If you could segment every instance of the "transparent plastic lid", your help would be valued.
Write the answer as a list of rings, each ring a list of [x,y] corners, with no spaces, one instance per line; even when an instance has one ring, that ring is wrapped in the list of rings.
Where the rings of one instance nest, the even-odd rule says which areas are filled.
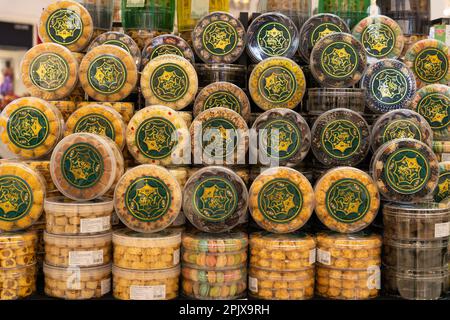
[[[195,63],[195,59],[194,54],[192,50],[187,41],[180,37],[173,35],[169,34],[165,34],[153,38],[145,47],[142,52],[142,65],[145,67],[149,61],[161,55],[169,54],[173,54],[178,55],[183,57],[189,61],[193,64]]]
[[[85,201],[94,199],[102,196],[111,189],[115,181],[118,168],[116,154],[106,138],[95,134],[87,133],[78,133],[67,136],[56,147],[51,158],[50,170],[54,184],[63,195],[74,200]]]
[[[38,238],[37,232],[33,230],[31,231],[8,232],[1,232],[0,230],[0,248],[8,248],[9,246],[24,245],[24,246],[29,245],[33,245],[37,242]]]
[[[44,241],[46,244],[53,245],[59,247],[67,246],[73,248],[79,246],[88,246],[92,247],[97,246],[103,246],[111,242],[112,238],[112,233],[110,232],[105,233],[97,235],[84,235],[81,237],[78,235],[57,235],[51,234],[47,232],[44,232]]]
[[[247,271],[246,267],[240,267],[232,269],[225,270],[221,270],[204,268],[200,268],[197,266],[184,263],[182,268],[181,273],[184,279],[186,279],[197,282],[214,284],[215,283],[228,283],[240,281],[247,281]]]
[[[75,201],[68,198],[61,196],[46,198],[44,203],[44,207],[45,211],[49,214],[53,212],[58,213],[58,214],[63,213],[70,216],[76,216],[96,212],[108,212],[112,213],[114,208],[114,204],[113,199],[109,198],[100,198],[96,199],[86,202]]]
[[[385,237],[384,236],[383,243],[388,246],[400,249],[424,250],[442,250],[443,248],[447,248],[449,244],[449,239],[420,240],[395,240]]]
[[[233,64],[195,64],[195,67],[198,72],[206,72],[210,71],[219,72],[217,71],[224,72],[229,72],[233,73],[236,72],[240,75],[246,74],[247,68],[245,65]]]
[[[45,276],[53,279],[57,279],[61,281],[69,281],[75,275],[79,275],[81,281],[93,281],[107,277],[111,276],[112,265],[110,264],[104,266],[92,267],[55,267],[44,263],[43,267],[43,271]]]
[[[350,234],[344,234],[333,232],[328,232],[326,233],[321,233],[317,234],[316,239],[318,248],[329,248],[352,249],[358,250],[361,249],[367,249],[380,248],[382,245],[382,236],[372,233],[365,232],[361,232]]]
[[[179,265],[173,268],[164,270],[153,270],[149,271],[125,269],[114,266],[113,265],[112,270],[114,277],[121,278],[133,281],[141,281],[158,280],[162,280],[174,278],[179,278],[181,269]]]
[[[27,90],[32,96],[46,100],[59,100],[68,97],[72,92],[78,82],[78,71],[79,65],[76,59],[67,48],[55,43],[43,43],[35,46],[26,53],[22,61],[21,68],[22,72],[21,75],[23,83]]]
[[[4,286],[8,287],[8,283],[4,280],[17,280],[20,282],[22,277],[24,277],[29,276],[34,278],[35,275],[37,270],[36,270],[37,265],[36,263],[34,264],[25,266],[10,268],[0,268],[0,272],[2,276],[2,280],[5,281]],[[0,290],[2,288],[1,284],[0,286]]]
[[[423,280],[432,280],[443,279],[448,278],[449,274],[448,269],[444,268],[430,270],[418,270],[402,269],[394,268],[386,266],[383,266],[386,272],[387,273],[400,279]]]
[[[176,230],[172,230],[168,229],[154,233],[146,234],[127,229],[122,229],[113,232],[112,240],[114,245],[118,245],[131,247],[148,248],[161,248],[175,246],[181,244],[181,232]]]
[[[310,250],[316,248],[316,241],[312,236],[305,233],[301,232],[286,234],[275,234],[264,231],[261,232],[251,233],[249,242],[251,248],[255,248],[271,250]]]
[[[416,217],[421,217],[426,218],[430,216],[445,216],[450,215],[450,203],[443,202],[439,203],[435,202],[422,202],[411,204],[407,204],[395,203],[391,202],[383,204],[383,213],[394,216],[403,217],[407,216]]]
[[[235,232],[214,234],[193,230],[192,231],[183,233],[182,240],[182,248],[194,251],[215,253],[228,252],[236,252],[247,249],[248,243],[248,235],[243,232]]]
[[[250,266],[249,272],[249,277],[253,277],[259,280],[264,281],[301,281],[310,279],[314,279],[315,270],[314,266],[305,268],[300,270],[292,271],[276,271],[272,269],[268,269],[257,267]]]

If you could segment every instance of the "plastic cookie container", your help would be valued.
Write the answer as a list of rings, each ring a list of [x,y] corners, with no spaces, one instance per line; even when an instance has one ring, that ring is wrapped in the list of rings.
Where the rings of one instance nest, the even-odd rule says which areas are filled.
[[[23,231],[25,232],[8,233],[10,232],[0,233],[0,269],[2,270],[19,268],[34,265],[36,262],[36,255],[38,236],[35,231]]]
[[[13,300],[25,298],[33,294],[36,290],[36,266],[37,265],[33,264],[28,266],[8,269],[0,269],[0,300]]]
[[[77,267],[59,268],[44,264],[45,286],[45,294],[51,297],[59,298],[69,300],[84,300],[102,297],[111,291],[111,266],[110,264],[98,267],[82,268]]]
[[[154,270],[169,269],[178,265],[180,261],[181,232],[167,229],[156,233],[146,234],[140,233],[127,229],[121,229],[113,233],[113,248],[114,265],[121,268],[137,270]]]
[[[195,59],[194,54],[190,46],[184,39],[174,35],[169,34],[165,34],[153,38],[143,50],[142,55],[142,66],[145,67],[149,61],[157,57],[162,55],[173,54],[183,57],[189,61],[194,65]]]
[[[233,64],[195,64],[195,68],[198,75],[199,88],[203,88],[210,84],[217,82],[229,82],[239,87],[239,88],[246,89],[248,85],[247,76],[247,66],[243,65]]]
[[[52,180],[50,172],[50,161],[44,160],[31,160],[29,161],[24,161],[23,163],[27,165],[35,171],[39,173],[45,181],[46,190],[47,194],[57,191],[57,189]]]
[[[359,113],[363,113],[365,109],[365,90],[358,88],[308,88],[307,102],[305,106],[308,115],[319,116],[323,113],[330,110],[340,108],[345,108]]]

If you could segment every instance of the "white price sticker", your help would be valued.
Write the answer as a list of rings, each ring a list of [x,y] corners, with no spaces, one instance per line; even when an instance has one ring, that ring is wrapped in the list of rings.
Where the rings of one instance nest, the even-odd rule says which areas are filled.
[[[111,229],[111,218],[109,217],[99,217],[101,218],[85,219],[81,219],[80,222],[80,232],[83,233],[97,233],[107,231]]]
[[[450,153],[442,153],[441,156],[441,162],[448,161],[450,161]]]
[[[315,263],[316,261],[316,249],[312,249],[311,251],[310,249],[309,256],[309,264],[311,265]]]
[[[69,252],[69,265],[72,266],[89,266],[103,264],[103,250],[99,250],[95,251],[73,251]]]
[[[249,290],[256,293],[258,292],[258,280],[257,278],[249,277]]]
[[[450,222],[445,222],[447,223],[441,223],[435,224],[435,238],[441,238],[450,236]]]
[[[134,285],[130,287],[130,299],[133,300],[164,300],[166,297],[166,287],[165,285],[153,286],[136,286]]]
[[[178,249],[174,251],[173,256],[173,265],[175,266],[179,264],[180,260],[180,249]]]
[[[331,265],[331,256],[330,252],[319,249],[317,249],[317,261],[322,264],[327,265]]]

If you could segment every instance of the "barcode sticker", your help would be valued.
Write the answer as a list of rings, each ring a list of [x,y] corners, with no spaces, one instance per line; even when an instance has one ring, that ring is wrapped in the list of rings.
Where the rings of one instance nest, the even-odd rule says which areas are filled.
[[[311,251],[310,249],[309,256],[309,263],[310,265],[315,263],[316,261],[316,249],[312,249]]]
[[[69,252],[69,265],[72,266],[89,266],[103,264],[103,250],[99,250],[95,251],[73,251]]]
[[[133,300],[162,300],[166,298],[166,287],[165,285],[153,286],[136,286],[134,285],[130,287],[130,299]]]
[[[450,236],[450,222],[445,222],[447,223],[441,223],[435,224],[435,238],[439,238],[446,237]]]
[[[80,222],[80,233],[95,233],[107,231],[111,229],[111,218],[109,217],[100,217],[102,218],[85,219],[81,219]]]
[[[109,278],[101,281],[101,295],[104,295],[110,292],[111,290],[111,278]]]
[[[140,8],[145,7],[145,1],[147,0],[127,0],[126,5],[127,8]]]
[[[331,256],[330,252],[319,249],[317,249],[317,261],[325,265],[331,265]]]
[[[249,290],[256,293],[258,292],[258,280],[257,278],[249,277]]]
[[[205,15],[209,13],[209,0],[194,0],[196,1],[191,1],[191,19],[199,19],[203,17]]]
[[[174,251],[173,256],[173,265],[175,266],[179,264],[180,260],[180,249],[178,249]]]

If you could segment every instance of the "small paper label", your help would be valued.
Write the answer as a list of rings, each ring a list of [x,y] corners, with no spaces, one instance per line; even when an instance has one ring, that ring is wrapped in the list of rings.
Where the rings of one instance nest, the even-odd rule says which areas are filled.
[[[257,278],[249,277],[249,290],[253,292],[258,292],[258,280]]]
[[[317,251],[317,261],[322,264],[326,265],[330,265],[331,263],[331,256],[330,252],[319,249]]]
[[[81,290],[81,275],[80,268],[76,267],[70,267],[66,269],[67,271],[67,275],[66,286],[68,290]]]
[[[441,156],[441,162],[448,161],[450,161],[450,153],[442,153]]]
[[[439,238],[446,237],[450,236],[450,222],[446,222],[448,223],[441,223],[435,224],[435,238]]]
[[[127,0],[126,3],[126,7],[129,8],[140,8],[145,7],[145,0]]]
[[[178,249],[174,251],[173,258],[173,265],[175,266],[179,264],[180,260],[180,249]]]
[[[203,17],[205,15],[209,13],[209,0],[194,0],[196,1],[191,1],[191,19],[199,19]]]
[[[80,222],[80,233],[96,233],[110,230],[111,228],[111,218],[109,217],[99,217],[101,218],[85,219],[81,219]]]
[[[95,251],[73,251],[69,252],[69,265],[72,266],[87,266],[103,264],[103,250],[99,250]]]
[[[381,289],[381,271],[379,266],[371,266],[367,268],[368,277],[367,280],[367,288],[370,290],[377,289],[377,290]]]
[[[315,263],[316,261],[316,249],[312,249],[311,251],[310,249],[309,258],[309,264],[311,265]]]
[[[165,285],[153,286],[136,286],[134,285],[130,287],[130,299],[133,300],[164,300],[166,297],[166,287]]]
[[[102,296],[110,292],[111,290],[111,278],[109,278],[101,281],[101,294]]]

